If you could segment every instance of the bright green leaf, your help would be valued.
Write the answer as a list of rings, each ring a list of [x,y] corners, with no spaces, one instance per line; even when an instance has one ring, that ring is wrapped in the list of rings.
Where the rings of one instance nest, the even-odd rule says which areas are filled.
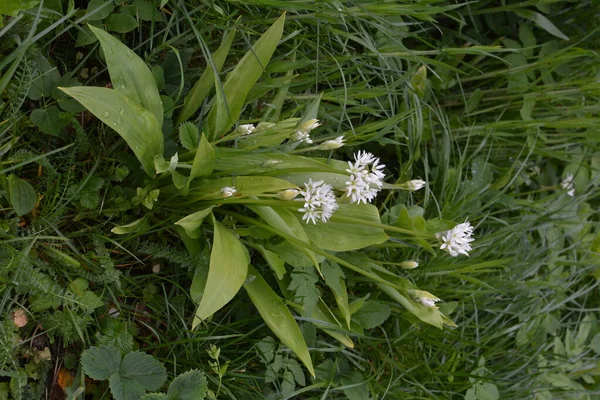
[[[197,200],[222,199],[221,189],[226,186],[236,188],[237,192],[236,197],[244,197],[257,196],[265,194],[275,194],[283,190],[290,189],[297,189],[297,186],[281,179],[264,176],[238,176],[234,178],[227,178],[196,180],[190,187],[190,195]]]
[[[220,309],[232,299],[240,289],[243,284],[247,274],[249,259],[246,248],[233,233],[218,222],[213,217],[214,225],[214,236],[213,245],[210,258],[210,266],[206,284],[202,298],[196,312],[192,327],[193,328],[202,320],[206,319]]]
[[[314,370],[310,356],[305,340],[293,316],[281,299],[271,288],[262,277],[251,265],[249,268],[249,276],[244,286],[249,295],[251,300],[267,325],[280,340],[295,353],[313,376],[315,375]]]
[[[124,139],[135,154],[148,175],[154,176],[154,156],[163,156],[163,136],[158,122],[152,113],[138,105],[131,99],[127,97],[121,92],[107,88],[93,87],[73,87],[69,88],[59,88],[77,100],[103,122],[116,131]]]
[[[207,140],[203,133],[200,138],[200,141],[197,147],[196,153],[192,164],[192,168],[190,174],[190,181],[195,178],[208,175],[212,173],[214,167],[215,159],[215,150]]]
[[[133,101],[135,105],[139,105],[152,113],[157,123],[159,134],[162,127],[163,121],[163,108],[159,93],[152,73],[148,67],[141,58],[137,56],[134,52],[111,35],[100,29],[90,26],[91,31],[97,36],[103,49],[112,83],[114,89]]]
[[[111,232],[119,235],[131,233],[136,232],[141,232],[145,231],[148,227],[148,222],[146,217],[142,218],[125,225],[116,227],[111,230]]]
[[[248,93],[262,74],[264,69],[271,58],[281,38],[285,19],[284,13],[261,37],[237,64],[235,68],[228,76],[222,88],[217,88],[216,100],[207,118],[207,126],[209,130],[211,140],[224,134],[238,120]]]
[[[183,147],[190,151],[194,150],[198,147],[199,143],[200,135],[199,131],[196,125],[191,122],[187,121],[188,122],[181,123],[178,128],[180,141]]]
[[[180,226],[184,229],[186,233],[190,238],[195,239],[199,238],[202,234],[197,230],[202,224],[204,220],[211,212],[214,206],[205,209],[194,213],[187,216],[174,223]]]

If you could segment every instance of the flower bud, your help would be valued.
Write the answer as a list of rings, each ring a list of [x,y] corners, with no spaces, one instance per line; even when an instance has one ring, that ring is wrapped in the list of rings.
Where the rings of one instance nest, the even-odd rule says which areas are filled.
[[[426,185],[426,182],[422,180],[418,179],[417,180],[413,180],[405,182],[404,185],[405,186],[407,190],[414,191],[418,190],[422,188]]]
[[[299,193],[299,191],[295,189],[289,189],[281,191],[275,196],[279,199],[288,201],[289,200],[293,200]]]
[[[298,131],[309,133],[321,125],[318,121],[317,119],[310,119],[301,124],[298,128]]]
[[[408,292],[413,298],[417,302],[426,307],[433,308],[437,308],[435,304],[436,302],[440,301],[440,299],[428,292],[419,290],[409,290]]]
[[[220,191],[221,195],[223,198],[227,198],[233,196],[238,191],[233,187],[223,187]]]
[[[332,150],[337,149],[341,147],[345,144],[343,140],[344,140],[344,136],[338,136],[337,138],[333,140],[329,140],[324,142],[319,145],[319,149],[322,150]]]
[[[414,261],[410,260],[412,261],[405,261],[401,263],[400,262],[400,267],[404,268],[405,269],[413,269],[418,267],[419,266],[418,262]]]

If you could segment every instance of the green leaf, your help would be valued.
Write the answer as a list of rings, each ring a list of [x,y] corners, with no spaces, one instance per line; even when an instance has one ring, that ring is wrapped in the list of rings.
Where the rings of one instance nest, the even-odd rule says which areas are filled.
[[[116,227],[110,230],[113,233],[119,235],[131,233],[136,232],[142,232],[148,229],[148,221],[146,217],[144,217],[125,225]]]
[[[348,336],[341,332],[345,331],[335,316],[326,304],[325,304],[321,298],[313,310],[311,314],[303,314],[303,316],[312,320],[315,326],[322,330],[329,335],[337,340],[342,344],[349,348],[354,348],[354,344]],[[319,323],[318,321],[321,321],[325,323]]]
[[[146,394],[139,399],[141,400],[169,400],[169,399],[166,394],[160,393],[148,393],[150,394]]]
[[[222,135],[238,120],[248,93],[262,74],[264,69],[271,58],[281,38],[285,19],[284,13],[261,37],[237,64],[233,71],[227,77],[222,89],[217,88],[216,101],[212,107],[207,118],[207,125],[211,140]]]
[[[188,121],[180,124],[178,129],[179,135],[180,140],[183,147],[190,151],[194,150],[198,147],[199,143],[200,134],[197,126],[192,123]]]
[[[141,385],[145,390],[156,390],[162,386],[167,378],[165,369],[160,361],[150,355],[139,351],[135,351],[126,355],[123,360],[120,367],[120,374],[122,378],[128,378],[132,379]]]
[[[210,266],[206,284],[202,298],[196,312],[194,320],[192,325],[192,329],[196,327],[200,321],[206,319],[220,309],[226,304],[235,296],[242,286],[247,274],[249,259],[246,249],[236,236],[221,224],[215,220],[213,215],[214,229],[214,234],[213,245],[210,258]]]
[[[197,370],[190,370],[176,377],[170,385],[167,393],[168,395],[168,400],[201,400],[205,398],[207,389],[207,383],[205,375],[201,372]]]
[[[391,314],[391,308],[386,304],[375,301],[366,301],[362,308],[353,315],[353,319],[364,329],[372,329],[382,324]]]
[[[286,273],[286,270],[284,262],[278,254],[266,249],[262,246],[257,246],[257,248],[263,256],[263,257],[267,262],[276,275],[279,280],[283,279]]]
[[[361,220],[368,222],[373,222],[380,223],[380,219],[378,211],[376,207],[370,204],[342,204],[332,217],[332,219],[325,224],[306,224],[304,228],[312,243],[326,250],[337,251],[348,251],[360,249],[371,245],[384,243],[388,238],[383,229],[361,224]]]
[[[128,330],[128,324],[124,321],[113,318],[106,318],[102,323],[101,334],[97,334],[98,341],[100,344],[116,348],[124,353],[128,353],[132,351],[134,342],[132,334]]]
[[[293,301],[303,305],[303,311],[308,314],[311,314],[319,300],[320,293],[316,286],[319,279],[314,270],[315,269],[310,268],[296,267],[291,274],[291,281],[287,289],[295,292],[294,295]]]
[[[134,380],[130,378],[125,378],[119,375],[119,373],[115,373],[110,376],[109,381],[111,392],[115,400],[138,400],[144,394],[145,390],[139,383]]]
[[[195,156],[192,164],[192,168],[190,174],[190,183],[194,178],[209,175],[212,173],[214,167],[215,161],[215,150],[207,140],[203,133],[200,138],[200,142],[197,148]]]
[[[212,64],[209,64],[204,72],[199,79],[185,97],[184,104],[177,120],[178,124],[186,120],[194,114],[200,107],[205,98],[207,97],[215,82],[215,75],[220,72],[228,54],[235,35],[235,30],[231,30],[224,38],[220,46],[212,56],[213,63],[217,70],[215,71],[212,70]]]
[[[136,104],[132,99],[126,96],[121,92],[106,88],[92,87],[59,88],[77,100],[98,118],[118,133],[127,143],[133,151],[148,175],[154,176],[154,160],[155,156],[163,157],[163,136],[158,122],[152,113]]]
[[[288,347],[293,351],[314,377],[315,375],[309,351],[303,336],[293,316],[281,299],[271,288],[257,271],[251,265],[249,268],[249,276],[244,286],[251,300],[267,325],[276,336]]]
[[[348,327],[350,329],[351,314],[349,309],[348,296],[345,281],[345,276],[343,271],[336,262],[326,261],[322,266],[321,270],[326,283],[331,289],[334,295],[337,305],[345,319]]]
[[[35,207],[37,200],[37,195],[32,185],[28,182],[20,178],[13,174],[8,177],[8,184],[9,200],[17,215],[20,216],[25,215]]]
[[[107,29],[114,32],[121,33],[126,33],[131,31],[138,27],[138,23],[136,19],[132,16],[126,13],[120,13],[112,14],[107,18],[106,23]]]
[[[187,216],[174,223],[180,226],[184,229],[186,233],[190,238],[195,239],[201,237],[201,232],[198,231],[198,229],[202,224],[204,220],[212,211],[215,206],[210,207],[205,209],[194,213]]]
[[[152,113],[158,125],[158,131],[160,134],[163,122],[163,108],[159,93],[152,72],[140,57],[114,37],[106,32],[93,26],[89,26],[92,32],[97,36],[100,41],[105,57],[112,83],[114,89],[130,99],[136,104]]]
[[[62,130],[66,125],[64,121],[60,117],[60,110],[55,106],[51,106],[47,108],[37,109],[32,112],[30,118],[33,123],[43,132],[55,136],[61,136]]]
[[[395,289],[386,285],[378,284],[379,288],[394,300],[398,302],[410,312],[422,321],[438,328],[442,329],[444,324],[444,320],[443,316],[437,308],[433,307],[426,307],[413,301],[405,296]],[[453,325],[452,321],[448,320],[448,325]]]
[[[235,179],[230,177],[226,178],[197,180],[190,186],[190,195],[197,200],[221,199],[222,195],[220,191],[223,187],[235,187],[238,192],[235,198],[257,196],[265,194],[275,194],[283,190],[290,189],[298,189],[297,186],[281,179],[265,176],[237,176]]]
[[[121,356],[119,351],[115,348],[102,345],[98,347],[91,347],[83,352],[81,358],[81,365],[86,375],[93,379],[100,380],[106,380],[114,374],[119,372],[119,368],[121,361]]]
[[[535,23],[540,27],[545,30],[549,33],[561,39],[566,40],[570,39],[563,33],[547,18],[543,15],[539,13],[534,11],[521,9],[522,10],[515,10],[514,13],[521,17],[529,20]]]
[[[108,17],[115,7],[114,2],[110,0],[106,1],[107,0],[91,0],[87,7],[88,15],[98,9],[92,16],[88,16],[87,20],[91,21],[102,20]]]

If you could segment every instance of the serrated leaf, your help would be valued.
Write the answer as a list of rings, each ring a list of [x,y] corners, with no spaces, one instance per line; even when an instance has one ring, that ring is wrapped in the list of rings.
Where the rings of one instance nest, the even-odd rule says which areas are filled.
[[[92,347],[86,350],[82,353],[81,362],[82,368],[86,375],[93,379],[100,380],[106,380],[114,374],[118,374],[121,361],[121,356],[119,352],[116,348],[102,345],[98,347]]]
[[[170,385],[167,393],[168,397],[168,400],[201,400],[205,398],[207,389],[207,383],[205,375],[201,372],[197,370],[191,370],[177,376]]]
[[[210,64],[209,64],[204,72],[185,97],[184,104],[177,121],[180,123],[186,120],[194,114],[199,108],[204,100],[208,95],[214,85],[215,79],[215,74],[220,72],[228,54],[231,45],[235,36],[235,30],[233,29],[225,36],[222,43],[215,53],[212,55],[213,63],[217,70],[213,71]]]
[[[136,104],[134,100],[126,96],[122,92],[106,88],[94,87],[72,87],[68,88],[59,88],[73,97],[103,122],[118,133],[127,143],[133,151],[148,175],[154,176],[154,159],[158,156],[163,157],[163,136],[158,122],[151,112]]]
[[[183,147],[190,151],[194,150],[198,147],[200,134],[197,126],[192,123],[188,121],[183,123],[179,125],[178,131],[180,140]]]
[[[106,318],[101,329],[101,334],[97,334],[98,342],[101,344],[119,349],[123,353],[130,353],[133,349],[134,340],[132,334],[128,331],[126,322],[113,318]]]
[[[146,390],[156,390],[162,386],[167,378],[164,366],[155,358],[150,355],[139,351],[135,351],[126,355],[123,360],[120,367],[120,376],[123,378],[128,378],[133,380]]]
[[[313,376],[315,375],[309,351],[303,336],[293,316],[281,299],[271,288],[254,268],[250,265],[249,270],[249,279],[244,283],[244,287],[248,293],[252,302],[259,312],[266,324],[277,337],[288,347],[294,352]]]
[[[308,268],[296,267],[290,275],[291,281],[287,289],[294,292],[294,296],[293,301],[303,305],[304,313],[311,314],[319,299],[320,293],[315,284],[320,280],[313,268]]]
[[[139,399],[141,400],[170,400],[167,396],[166,394],[160,393],[148,393],[150,394],[146,394]]]
[[[118,374],[120,373],[115,373],[110,376],[109,381],[109,385],[113,396],[115,400],[139,400],[145,391],[143,387],[138,383],[134,380],[130,378],[125,378]]]
[[[215,220],[213,215],[214,231],[213,247],[211,251],[210,264],[208,275],[202,298],[196,312],[194,320],[192,324],[192,329],[196,327],[200,321],[206,319],[224,306],[235,296],[242,286],[247,274],[249,259],[246,248],[244,246],[235,235],[221,224]]]
[[[114,89],[130,99],[136,104],[152,113],[158,125],[158,132],[161,132],[163,121],[163,108],[160,96],[152,73],[144,61],[131,50],[117,39],[103,30],[90,26],[88,27],[99,39],[104,52],[112,84]]]
[[[37,195],[32,185],[28,182],[13,174],[8,177],[8,184],[9,200],[11,205],[15,210],[16,214],[19,216],[25,215],[35,207],[37,200]]]
[[[194,213],[187,216],[174,223],[180,226],[184,229],[186,233],[190,238],[195,239],[199,238],[202,234],[197,230],[202,224],[204,220],[212,211],[215,206],[210,207],[205,209]]]
[[[207,125],[211,140],[224,134],[239,118],[248,93],[257,81],[271,58],[281,38],[285,19],[284,13],[261,37],[237,64],[233,71],[229,74],[222,88],[217,88],[216,100],[207,117]]]

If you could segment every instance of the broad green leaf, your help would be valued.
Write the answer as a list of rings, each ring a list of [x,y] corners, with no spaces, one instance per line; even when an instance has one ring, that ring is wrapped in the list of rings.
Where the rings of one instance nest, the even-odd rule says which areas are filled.
[[[278,207],[254,206],[247,207],[256,213],[270,226],[288,235],[298,239],[308,244],[309,242],[309,238],[306,233],[302,224],[294,214],[287,209]],[[319,263],[314,252],[294,243],[289,243],[303,253],[309,258],[316,269],[319,270]]]
[[[518,15],[523,18],[530,20],[549,33],[561,39],[566,40],[570,39],[563,33],[547,18],[543,15],[537,12],[529,10],[523,9],[513,11]]]
[[[114,89],[130,99],[136,104],[152,113],[157,123],[158,131],[160,134],[164,117],[162,104],[158,90],[152,73],[148,67],[141,58],[137,56],[134,52],[111,35],[100,29],[89,25],[90,30],[97,36],[103,49],[112,83]]]
[[[190,195],[197,200],[219,199],[223,197],[220,191],[223,187],[234,187],[237,191],[236,197],[242,197],[257,196],[265,194],[275,194],[283,190],[290,189],[297,189],[297,186],[281,179],[271,177],[259,176],[238,176],[234,178],[227,178],[196,180],[190,186]]]
[[[109,31],[120,33],[126,33],[131,31],[138,27],[138,23],[136,19],[132,16],[126,13],[121,12],[119,13],[114,13],[109,16],[106,21],[106,26]]]
[[[17,215],[20,216],[24,215],[31,211],[35,207],[37,200],[37,195],[32,185],[28,182],[13,174],[8,177],[8,184],[9,200]]]
[[[375,301],[366,301],[361,309],[354,314],[352,318],[364,329],[372,329],[382,324],[391,314],[391,309],[388,305]]]
[[[116,227],[111,230],[111,232],[119,235],[131,233],[136,232],[142,232],[148,229],[148,222],[146,217],[142,218],[125,225]]]
[[[197,309],[192,326],[192,330],[200,321],[209,317],[224,306],[235,296],[242,286],[247,274],[249,259],[246,248],[232,232],[215,220],[213,215],[214,227],[214,234],[213,245],[210,258],[210,266],[203,296]]]
[[[281,341],[294,352],[313,376],[315,375],[309,351],[303,336],[293,316],[281,299],[271,288],[262,277],[251,265],[249,268],[249,276],[244,286],[249,295],[252,302],[259,312],[266,324]]]
[[[271,251],[266,249],[262,246],[257,246],[257,248],[263,256],[263,257],[267,262],[276,275],[279,280],[283,279],[286,273],[285,263],[277,253]]]
[[[195,239],[199,238],[202,234],[197,230],[202,224],[205,218],[211,213],[214,205],[203,210],[196,212],[185,217],[174,223],[180,226],[184,229],[186,233],[190,238]]]
[[[215,169],[225,173],[238,173],[243,170],[245,174],[258,174],[271,173],[274,171],[282,171],[282,174],[290,170],[299,169],[303,171],[309,170],[315,172],[337,172],[334,168],[327,164],[310,158],[282,153],[253,153],[243,150],[226,149],[218,148],[218,156],[215,165]],[[301,185],[306,181],[299,179],[297,185]],[[348,175],[343,175],[344,184],[348,179]],[[310,175],[310,172],[304,174]]]
[[[327,306],[321,299],[310,315],[303,315],[306,317],[310,317],[314,322],[315,326],[322,330],[329,335],[337,340],[348,348],[354,348],[354,344],[350,338],[346,334],[342,333],[343,329],[341,325]],[[323,325],[315,321],[324,321]],[[339,326],[338,330],[335,329]]]
[[[89,21],[103,20],[108,17],[115,7],[114,2],[110,0],[91,0],[87,6],[87,10],[88,14],[93,13],[91,12],[97,11],[91,16],[87,16]]]
[[[146,390],[156,390],[163,385],[167,377],[165,369],[161,362],[152,356],[139,351],[135,351],[126,355],[121,363],[119,375],[123,378],[128,378],[134,380]]]
[[[366,225],[362,225],[360,221],[380,223],[380,218],[376,207],[369,204],[342,204],[335,213],[331,220],[326,223],[312,224],[305,224],[304,229],[312,243],[326,250],[339,251],[348,251],[360,249],[371,245],[384,243],[389,238],[381,228]],[[353,220],[344,220],[344,218],[350,218]],[[340,218],[336,222],[336,217]]]
[[[349,179],[349,174],[342,172],[292,172],[286,171],[276,175],[278,178],[283,179],[300,186],[311,179],[314,181],[322,180],[331,185],[336,190],[342,191],[345,190],[346,183]]]
[[[117,373],[115,373],[110,376],[109,381],[111,392],[115,400],[139,400],[146,390],[142,387],[139,383],[132,379],[123,377]]]
[[[218,71],[213,71],[212,71],[210,63],[199,79],[185,97],[184,104],[177,120],[177,124],[186,120],[194,114],[200,107],[214,85],[215,79],[215,72],[218,74],[220,72],[225,61],[232,43],[235,36],[235,30],[231,30],[224,38],[222,43],[215,53],[212,56],[213,62]]]
[[[60,117],[60,110],[55,106],[51,106],[47,108],[36,109],[32,112],[30,118],[33,123],[43,132],[55,136],[60,136],[62,129],[67,125]]]
[[[105,380],[110,378],[112,374],[118,373],[121,362],[121,355],[118,349],[102,345],[98,347],[91,347],[83,352],[81,358],[81,365],[86,375],[93,379],[100,380]]]
[[[348,296],[345,281],[345,276],[343,271],[337,263],[333,262],[325,262],[322,266],[322,273],[326,283],[331,289],[334,295],[337,304],[346,322],[348,328],[350,328],[351,314],[349,309]]]
[[[215,150],[207,140],[204,134],[201,134],[200,140],[192,165],[190,176],[190,183],[193,178],[209,175],[212,173],[214,167],[215,159]]]
[[[60,89],[77,100],[98,118],[118,133],[127,143],[133,151],[148,175],[154,176],[154,157],[163,157],[163,137],[159,123],[153,114],[136,103],[122,92],[106,88],[94,87],[72,87]]]
[[[213,105],[207,119],[207,126],[210,133],[209,137],[212,140],[221,136],[238,120],[248,93],[262,74],[274,52],[282,35],[285,18],[284,13],[261,37],[239,62],[234,69],[228,76],[222,88],[217,88],[216,101]]]
[[[207,381],[205,375],[201,372],[197,370],[191,370],[177,376],[170,385],[167,393],[168,397],[168,400],[201,400],[205,398],[207,389]]]

